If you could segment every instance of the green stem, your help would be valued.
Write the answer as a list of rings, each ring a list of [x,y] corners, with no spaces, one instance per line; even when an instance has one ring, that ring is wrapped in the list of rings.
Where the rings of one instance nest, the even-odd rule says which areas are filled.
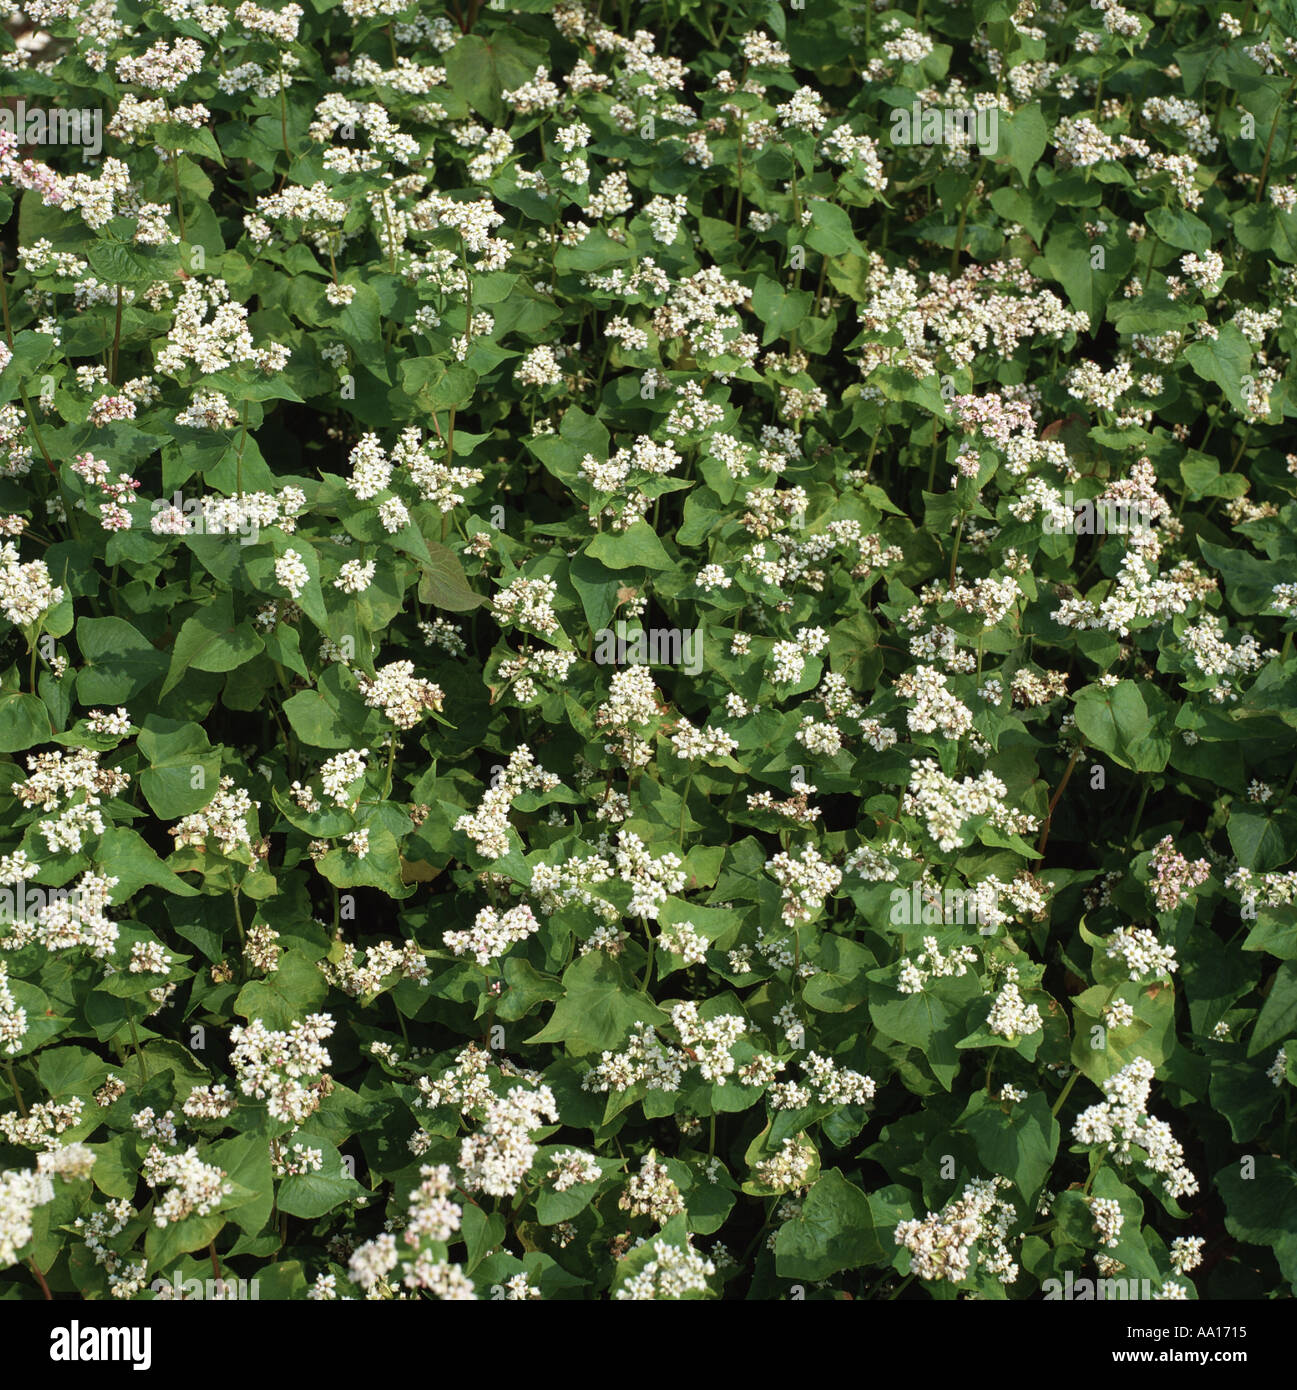
[[[979,182],[986,161],[984,155],[979,161],[973,175],[970,187],[961,204],[959,218],[950,269],[952,275],[957,273],[962,250],[968,209]]]
[[[1037,860],[1043,859],[1048,840],[1054,811],[1059,800],[1069,781],[1075,766],[1083,751],[1083,745],[1078,745],[1072,755],[1062,778],[1049,803],[1045,820],[1037,850]]]
[[[1160,239],[1156,233],[1152,237],[1150,245],[1150,249],[1142,284],[1143,290],[1147,290],[1153,267],[1153,263],[1157,247],[1160,243]]]
[[[246,942],[245,931],[239,904],[239,889],[235,887],[232,894],[233,908],[241,951]]]
[[[143,1083],[147,1083],[149,1079],[147,1067],[142,1051],[134,1018],[131,1016],[129,1020],[133,1043],[136,1054]]]
[[[1141,792],[1127,837],[1128,846],[1134,841],[1140,822],[1151,784],[1148,778],[1144,776]]]
[[[1067,1098],[1081,1074],[1079,1070],[1074,1070],[1052,1108],[1051,1115],[1056,1118],[1060,1112]]]
[[[122,318],[122,288],[119,284],[116,289],[116,301],[114,334],[111,349],[109,375],[109,383],[114,386],[117,384],[119,347]]]
[[[6,1058],[6,1067],[10,1083],[18,1108],[21,1117],[26,1118],[28,1113],[17,1079],[13,1061]]]
[[[394,770],[394,764],[397,746],[397,739],[395,733],[392,734],[389,749],[389,755],[386,768],[383,795],[381,800],[386,801],[392,789]]]
[[[1258,186],[1256,202],[1259,204],[1264,196],[1275,138],[1281,113],[1288,106],[1290,98],[1297,83],[1297,76],[1294,76],[1282,100],[1277,104],[1267,144]]]
[[[0,244],[0,309],[3,313],[3,321],[6,340],[11,349],[13,344],[13,336],[9,308],[3,258],[4,252],[3,244]]]
[[[654,964],[656,939],[645,920],[644,925],[649,944],[647,960],[644,975],[640,987],[640,992],[647,994]]]

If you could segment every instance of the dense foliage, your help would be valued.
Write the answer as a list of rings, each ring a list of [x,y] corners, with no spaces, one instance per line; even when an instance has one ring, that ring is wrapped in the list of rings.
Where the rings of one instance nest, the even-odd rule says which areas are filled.
[[[847,0],[628,3],[323,0],[273,9],[189,0],[25,0],[0,57],[4,344],[0,352],[0,1083],[0,1290],[7,1299],[209,1297],[229,1278],[267,1298],[1041,1298],[1090,1279],[1136,1280],[1145,1297],[1287,1297],[1297,1280],[1292,1101],[1297,1075],[1297,454],[1291,451],[1297,318],[1297,13],[1282,4],[919,2],[913,13]]]

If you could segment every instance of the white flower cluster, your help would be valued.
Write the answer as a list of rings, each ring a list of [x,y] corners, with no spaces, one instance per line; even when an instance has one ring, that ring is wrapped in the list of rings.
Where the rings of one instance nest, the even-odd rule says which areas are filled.
[[[643,1083],[649,1091],[677,1092],[690,1061],[680,1049],[662,1043],[651,1025],[639,1023],[631,1030],[623,1052],[603,1051],[600,1060],[582,1080],[583,1090],[621,1093]]]
[[[287,1031],[269,1030],[258,1018],[231,1030],[230,1039],[234,1046],[230,1057],[242,1094],[266,1101],[269,1114],[274,1119],[299,1125],[312,1115],[333,1088],[333,1080],[326,1072],[332,1061],[322,1042],[334,1032],[334,1021],[329,1014],[312,1014],[304,1020],[294,1021]]]
[[[609,880],[612,875],[612,863],[600,854],[584,858],[567,860],[557,865],[538,864],[533,867],[529,891],[535,899],[539,911],[548,916],[572,902],[591,908],[611,922],[619,916],[614,906],[595,894],[592,888]]]
[[[484,907],[477,914],[472,928],[458,931],[448,931],[443,934],[444,944],[456,955],[472,954],[478,964],[485,967],[493,960],[501,956],[514,944],[525,939],[539,930],[539,923],[529,905],[519,904],[501,913],[491,907]]]
[[[558,630],[559,625],[552,606],[557,594],[557,585],[553,579],[544,576],[533,579],[519,577],[495,594],[492,600],[492,614],[500,625],[515,625],[548,635]]]
[[[1090,1198],[1089,1203],[1094,1222],[1094,1229],[1104,1247],[1113,1248],[1118,1244],[1124,1220],[1124,1215],[1118,1202],[1112,1199]]]
[[[88,871],[80,877],[75,888],[40,907],[35,914],[35,937],[50,952],[80,946],[88,948],[93,958],[104,961],[113,954],[119,933],[118,925],[106,916],[106,909],[112,904],[111,891],[119,879]],[[22,941],[33,934],[16,923],[15,938]]]
[[[597,1182],[602,1176],[602,1169],[594,1156],[583,1151],[569,1149],[552,1155],[545,1177],[556,1192],[566,1191],[575,1186]]]
[[[671,851],[654,858],[638,835],[628,830],[619,831],[615,853],[616,877],[632,886],[632,895],[626,914],[656,920],[659,909],[669,895],[680,891],[685,886],[686,878],[680,857]],[[610,840],[604,835],[597,846],[605,854],[610,848]]]
[[[961,1196],[936,1213],[928,1213],[921,1221],[912,1219],[899,1222],[895,1230],[895,1243],[911,1251],[911,1268],[921,1279],[957,1283],[967,1277],[974,1266],[974,1247],[979,1244],[975,1264],[988,1270],[1006,1285],[1015,1282],[1020,1269],[1008,1250],[1006,1239],[1018,1212],[1014,1205],[998,1193],[1012,1186],[1007,1179],[997,1176],[990,1179],[975,1179],[965,1186]]]
[[[390,662],[378,669],[374,678],[358,672],[357,681],[367,706],[380,709],[399,729],[406,730],[415,727],[428,710],[441,712],[444,696],[441,687],[430,681],[415,676],[412,660]]]
[[[1153,1064],[1144,1058],[1138,1058],[1103,1083],[1104,1101],[1088,1108],[1077,1117],[1072,1135],[1080,1144],[1103,1144],[1118,1164],[1126,1165],[1136,1161],[1136,1149],[1144,1151],[1142,1161],[1146,1167],[1162,1176],[1164,1190],[1172,1199],[1198,1192],[1198,1182],[1184,1164],[1183,1150],[1165,1123],[1146,1114],[1154,1073]]]
[[[1134,1019],[1134,1008],[1128,1001],[1119,999],[1113,1001],[1105,1007],[1103,1015],[1105,1025],[1109,1030],[1131,1025]]]
[[[455,1186],[452,1170],[444,1165],[422,1165],[420,1169],[421,1183],[411,1194],[405,1238],[407,1244],[417,1246],[422,1239],[444,1242],[450,1240],[462,1225],[462,1209],[448,1199]]]
[[[678,1300],[690,1293],[706,1293],[707,1278],[717,1272],[715,1264],[692,1249],[687,1236],[684,1247],[657,1239],[652,1242],[653,1258],[615,1290],[614,1299],[621,1301]]]
[[[972,727],[972,711],[947,690],[945,676],[933,666],[918,666],[898,679],[894,688],[900,696],[913,702],[907,716],[908,727],[915,732],[931,732],[939,730],[946,739],[956,740]]]
[[[672,954],[680,957],[688,964],[704,964],[710,944],[709,940],[699,933],[693,923],[685,921],[663,929],[659,938],[661,946]]]
[[[203,850],[209,837],[218,840],[223,854],[232,855],[241,848],[251,850],[252,843],[247,824],[249,815],[260,808],[260,803],[252,800],[246,791],[234,788],[234,778],[222,775],[216,793],[207,807],[184,818],[168,832],[174,837],[177,849],[192,846]]]
[[[836,1065],[831,1058],[809,1051],[802,1063],[805,1074],[801,1082],[776,1083],[770,1087],[769,1097],[772,1109],[779,1110],[797,1109],[813,1104],[850,1105],[864,1105],[873,1100],[877,1086],[869,1075]],[[746,1084],[759,1084],[764,1072],[782,1069],[784,1063],[776,1058],[764,1063],[759,1057],[740,1071],[740,1079]]]
[[[652,758],[652,747],[635,732],[636,727],[653,723],[661,712],[652,675],[648,667],[636,664],[615,672],[610,680],[610,698],[596,708],[595,724],[620,735],[619,740],[605,744],[605,750],[629,768],[645,766]]]
[[[717,760],[732,754],[737,747],[737,740],[723,730],[711,728],[697,728],[683,716],[678,719],[670,740],[673,749],[679,758],[693,760]]]
[[[987,1025],[992,1033],[1010,1040],[1035,1033],[1043,1027],[1043,1021],[1036,1005],[1026,1005],[1019,990],[1017,968],[1010,966],[1005,973],[1005,982],[994,1000],[988,1016]]]
[[[900,993],[911,994],[920,992],[930,978],[935,978],[966,975],[969,965],[977,964],[978,952],[972,946],[959,946],[946,955],[939,949],[936,937],[928,936],[923,939],[924,949],[912,960],[907,957],[901,960],[897,988]]]
[[[410,478],[423,500],[432,503],[445,515],[464,502],[467,490],[483,480],[484,474],[481,469],[451,465],[446,459],[445,450],[438,441],[424,440],[418,427],[409,427],[403,431],[391,455],[394,464],[409,471]]]
[[[51,584],[48,569],[44,561],[36,560],[26,563],[20,562],[18,547],[11,541],[7,541],[0,548],[0,610],[8,621],[18,627],[36,623],[50,609],[63,601],[65,594],[64,588]]]
[[[536,763],[528,745],[520,744],[511,755],[508,764],[485,792],[477,810],[460,816],[455,823],[455,830],[466,834],[473,840],[478,854],[487,859],[498,859],[507,852],[510,828],[509,809],[514,797],[525,791],[548,792],[559,785],[559,778]]]
[[[471,1043],[458,1054],[452,1067],[443,1072],[435,1082],[429,1077],[421,1077],[418,1082],[419,1097],[414,1101],[414,1107],[433,1109],[443,1105],[457,1106],[463,1114],[484,1108],[493,1098],[488,1071],[493,1062],[492,1055],[475,1043]]]
[[[93,1210],[88,1217],[78,1217],[73,1223],[96,1265],[102,1267],[109,1282],[110,1291],[115,1298],[130,1299],[144,1287],[148,1267],[145,1261],[131,1262],[106,1243],[120,1235],[137,1215],[135,1207],[126,1199],[112,1199],[101,1209]]]
[[[211,1085],[192,1088],[182,1106],[183,1113],[188,1117],[194,1119],[222,1119],[232,1113],[237,1104],[237,1098],[222,1082]]]
[[[788,927],[809,921],[821,910],[825,898],[837,890],[842,880],[841,870],[822,858],[814,845],[807,844],[797,859],[782,851],[767,861],[766,869],[780,886],[783,896],[781,915]]]
[[[233,1192],[233,1187],[221,1168],[201,1162],[197,1148],[192,1146],[181,1154],[168,1154],[154,1143],[145,1156],[143,1174],[145,1182],[154,1189],[166,1188],[155,1200],[153,1219],[157,1227],[180,1221],[193,1214],[205,1215],[215,1210],[225,1196]]]
[[[0,1043],[7,1054],[14,1055],[22,1049],[22,1040],[26,1033],[28,1024],[26,1010],[18,1006],[15,998],[9,987],[8,969],[4,962],[0,962]]]
[[[0,1173],[0,1267],[7,1267],[18,1262],[20,1250],[33,1238],[33,1214],[40,1207],[54,1200],[56,1194],[53,1184],[45,1174],[30,1170],[7,1170]]]
[[[801,631],[794,640],[774,642],[770,654],[773,667],[771,678],[776,685],[793,683],[800,680],[803,674],[806,661],[822,652],[828,644],[829,636],[821,627]]]
[[[755,1170],[758,1180],[767,1187],[783,1192],[805,1188],[816,1159],[814,1147],[787,1137],[776,1154],[755,1164]]]
[[[274,565],[276,580],[282,587],[286,589],[293,600],[299,599],[310,581],[310,573],[301,554],[297,550],[289,548],[276,558]]]
[[[537,1150],[530,1133],[545,1123],[559,1118],[554,1096],[546,1085],[533,1090],[516,1085],[502,1098],[492,1096],[485,1108],[486,1112],[480,1131],[463,1138],[458,1159],[462,1186],[467,1192],[481,1190],[493,1196],[512,1196],[531,1170]]]
[[[975,817],[986,817],[995,828],[1010,833],[1030,833],[1037,828],[1036,819],[1028,814],[1014,812],[1004,802],[1007,787],[988,769],[975,778],[965,777],[960,783],[941,772],[935,760],[924,759],[913,764],[909,786],[903,798],[902,809],[908,814],[917,815],[925,821],[928,833],[945,852],[958,848],[963,841],[965,823]]]
[[[1169,1251],[1170,1261],[1175,1272],[1179,1274],[1187,1274],[1200,1265],[1202,1261],[1202,1253],[1205,1243],[1204,1237],[1182,1236],[1173,1238]]]
[[[671,1178],[666,1164],[657,1161],[654,1150],[642,1156],[639,1172],[631,1174],[618,1201],[618,1208],[634,1216],[643,1214],[663,1226],[673,1216],[685,1210],[685,1205],[678,1186]]]
[[[356,952],[346,947],[339,961],[321,960],[317,965],[330,985],[353,997],[375,995],[382,989],[383,981],[393,974],[399,974],[399,979],[409,979],[426,988],[431,980],[428,964],[420,947],[412,940],[408,940],[400,947],[385,939]]]
[[[128,734],[133,726],[128,711],[125,707],[118,707],[115,711],[100,709],[92,709],[86,717],[87,727],[91,733],[122,737]]]
[[[739,1015],[722,1014],[704,1020],[700,1016],[698,1002],[690,1001],[673,1006],[670,1012],[671,1021],[676,1030],[685,1053],[707,1081],[720,1082],[735,1071],[737,1065],[729,1050],[748,1029],[745,1020]]]
[[[184,280],[165,347],[157,355],[157,371],[180,379],[192,369],[205,376],[248,362],[266,374],[282,371],[291,356],[290,348],[276,344],[260,348],[256,347],[247,322],[249,312],[246,306],[232,301],[225,280],[193,278]]]
[[[356,782],[363,778],[367,769],[366,759],[369,755],[369,748],[357,750],[347,750],[328,759],[321,767],[320,778],[322,791],[339,807],[345,807],[352,802],[351,790]]]
[[[1175,948],[1161,944],[1152,931],[1143,928],[1123,927],[1116,931],[1105,952],[1107,958],[1119,958],[1128,970],[1130,981],[1138,981],[1147,977],[1160,978],[1167,977],[1178,969]]]
[[[305,506],[305,495],[299,488],[288,486],[274,494],[263,492],[242,493],[229,497],[211,493],[187,501],[182,506],[159,499],[152,504],[150,528],[154,535],[255,535],[259,528],[277,526],[287,534],[296,529],[296,516]]]

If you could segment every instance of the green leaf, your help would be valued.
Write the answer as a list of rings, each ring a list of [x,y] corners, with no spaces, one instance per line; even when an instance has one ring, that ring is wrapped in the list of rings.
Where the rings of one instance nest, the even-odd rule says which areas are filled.
[[[563,994],[546,1026],[527,1040],[529,1044],[545,1042],[566,1042],[570,1054],[581,1055],[619,1047],[636,1024],[660,1025],[667,1021],[667,1015],[650,1000],[629,987],[619,964],[599,950],[583,955],[565,971],[563,977]]]
[[[54,340],[49,334],[23,329],[13,335],[12,358],[0,374],[0,402],[8,402],[21,394],[21,390],[45,362]]]
[[[1217,384],[1225,393],[1229,401],[1240,414],[1247,414],[1248,407],[1243,395],[1243,378],[1247,373],[1251,361],[1252,349],[1250,343],[1233,323],[1227,322],[1220,325],[1216,337],[1191,343],[1183,351],[1184,358],[1201,379]]]
[[[1256,811],[1232,809],[1226,827],[1231,846],[1240,865],[1244,868],[1260,873],[1268,872],[1281,866],[1291,857],[1294,848],[1283,831],[1283,823],[1278,818]]]
[[[1226,1228],[1237,1240],[1273,1249],[1283,1276],[1297,1293],[1297,1170],[1282,1157],[1262,1153],[1248,1156],[1249,1163],[1231,1162],[1215,1175],[1214,1185],[1224,1203]]]
[[[92,241],[84,253],[97,277],[111,285],[134,286],[145,285],[159,277],[158,263],[123,245],[104,240]]]
[[[835,936],[825,936],[822,942],[818,973],[811,977],[803,991],[803,1000],[811,1008],[833,1012],[843,1012],[851,1009],[868,997],[870,987],[865,973],[875,968],[877,963],[871,953],[849,939]]]
[[[1145,220],[1152,231],[1166,244],[1181,250],[1201,255],[1209,249],[1212,239],[1210,228],[1200,219],[1182,208],[1161,207],[1152,209],[1145,214]]]
[[[1031,171],[1039,161],[1048,143],[1048,129],[1038,102],[1021,108],[1007,121],[998,113],[998,135],[1001,148],[1025,185]]]
[[[814,298],[808,291],[794,290],[786,293],[777,282],[761,274],[752,293],[752,309],[765,327],[761,346],[766,346],[796,329],[810,311]]]
[[[77,696],[82,705],[124,705],[166,672],[169,666],[168,656],[158,650],[129,623],[117,617],[93,618],[81,617],[76,624],[76,636],[85,664],[77,675]]]
[[[854,234],[850,216],[845,209],[835,204],[819,199],[812,199],[809,204],[811,223],[806,232],[806,242],[815,250],[829,256],[839,256],[849,254],[864,254]]]
[[[886,1254],[875,1232],[869,1198],[836,1168],[823,1171],[809,1191],[798,1216],[780,1225],[775,1244],[776,1269],[781,1278],[818,1282],[840,1272],[883,1260]]]
[[[431,561],[423,567],[419,590],[419,600],[453,612],[470,611],[486,603],[486,599],[470,587],[458,557],[444,545],[428,539],[427,546]]]
[[[869,1008],[874,1025],[886,1036],[920,1050],[926,1062],[945,1089],[949,1090],[963,1060],[956,1043],[964,1035],[963,1018],[968,1002],[981,993],[977,979],[971,973],[962,977],[950,977],[930,980],[919,993],[901,994],[890,984],[875,985]]]
[[[141,789],[156,815],[165,820],[174,820],[199,810],[210,803],[218,787],[221,761],[219,752],[212,750],[205,732],[197,723],[178,723],[149,714],[138,739],[140,749],[150,764],[140,775]]]
[[[1170,736],[1161,730],[1149,711],[1140,687],[1134,681],[1124,680],[1109,688],[1095,684],[1084,688],[1076,696],[1074,712],[1077,727],[1092,746],[1107,753],[1125,767],[1141,772],[1162,771],[1170,756]]]
[[[1244,615],[1257,613],[1270,604],[1275,584],[1291,581],[1291,563],[1262,560],[1245,549],[1219,545],[1200,539],[1199,547],[1205,561],[1223,577],[1229,602],[1237,612]]]
[[[494,125],[503,126],[506,122],[506,109],[501,97],[502,92],[516,89],[532,79],[537,67],[548,62],[545,48],[526,34],[512,34],[508,28],[500,28],[485,36],[470,33],[460,37],[445,58],[448,85]]]
[[[616,571],[637,567],[659,570],[673,569],[674,564],[657,535],[646,521],[638,520],[620,533],[606,532],[596,536],[587,544],[585,552],[611,570]]]
[[[537,1183],[536,1204],[537,1219],[542,1226],[550,1226],[573,1219],[590,1204],[607,1183],[609,1177],[624,1166],[624,1161],[617,1158],[603,1158],[593,1155],[602,1175],[593,1182],[575,1184],[559,1192],[546,1178],[555,1156],[570,1149],[571,1145],[556,1145],[539,1148],[533,1167],[533,1175]]]
[[[1249,1057],[1270,1052],[1289,1039],[1297,1036],[1297,965],[1290,961],[1285,961],[1277,969],[1264,1005],[1254,1027],[1248,1049]]]
[[[371,719],[371,712],[358,692],[345,684],[340,664],[334,663],[321,676],[316,690],[301,691],[285,700],[283,710],[294,732],[306,743],[318,748],[339,749],[356,747],[360,732]]]
[[[213,1163],[225,1170],[227,1177],[242,1190],[222,1203],[222,1210],[229,1211],[232,1220],[245,1233],[254,1234],[262,1230],[270,1218],[273,1202],[273,1180],[268,1142],[262,1134],[245,1134],[212,1145],[204,1155],[204,1161]]]
[[[366,1189],[348,1172],[341,1155],[335,1145],[320,1135],[302,1129],[278,1141],[286,1157],[291,1156],[292,1147],[297,1144],[320,1152],[321,1166],[319,1171],[287,1176],[279,1180],[275,1201],[280,1211],[308,1220],[318,1219],[343,1204],[366,1195]]]
[[[96,854],[97,862],[120,881],[113,892],[114,902],[124,902],[142,887],[152,885],[166,889],[169,893],[189,897],[198,896],[198,890],[173,873],[137,832],[127,827],[109,827],[100,839]],[[213,791],[209,788],[207,795],[210,800]]]
[[[1060,1127],[1050,1112],[1049,1102],[1043,1092],[1035,1091],[1026,1100],[1012,1103],[1007,1114],[982,1091],[960,1122],[973,1138],[984,1170],[1013,1180],[1027,1205],[1036,1198],[1050,1173],[1060,1142]]]
[[[433,412],[450,410],[465,406],[471,401],[477,384],[477,373],[455,363],[448,363],[436,357],[409,358],[400,365],[400,372],[402,389],[406,396],[412,397],[425,409]]]
[[[219,673],[236,669],[263,650],[265,644],[247,621],[235,622],[232,594],[224,593],[209,599],[196,615],[187,619],[182,626],[173,648],[169,670],[160,693],[164,696],[180,682],[190,667],[200,671]]]
[[[248,1020],[259,1019],[273,1030],[286,1030],[293,1022],[315,1011],[327,995],[327,985],[315,962],[300,951],[289,949],[280,956],[278,967],[264,981],[254,980],[245,985],[235,1000],[234,1012]]]
[[[54,733],[46,705],[37,696],[26,693],[0,694],[0,752],[13,752],[26,750],[36,744],[48,741]]]

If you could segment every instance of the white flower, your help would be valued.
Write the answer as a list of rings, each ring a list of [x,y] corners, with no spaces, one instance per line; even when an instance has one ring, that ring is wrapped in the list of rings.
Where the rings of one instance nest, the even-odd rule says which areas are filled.
[[[290,548],[275,560],[275,573],[278,583],[288,590],[291,597],[295,600],[299,598],[309,582],[310,575],[302,556],[295,550]]]

